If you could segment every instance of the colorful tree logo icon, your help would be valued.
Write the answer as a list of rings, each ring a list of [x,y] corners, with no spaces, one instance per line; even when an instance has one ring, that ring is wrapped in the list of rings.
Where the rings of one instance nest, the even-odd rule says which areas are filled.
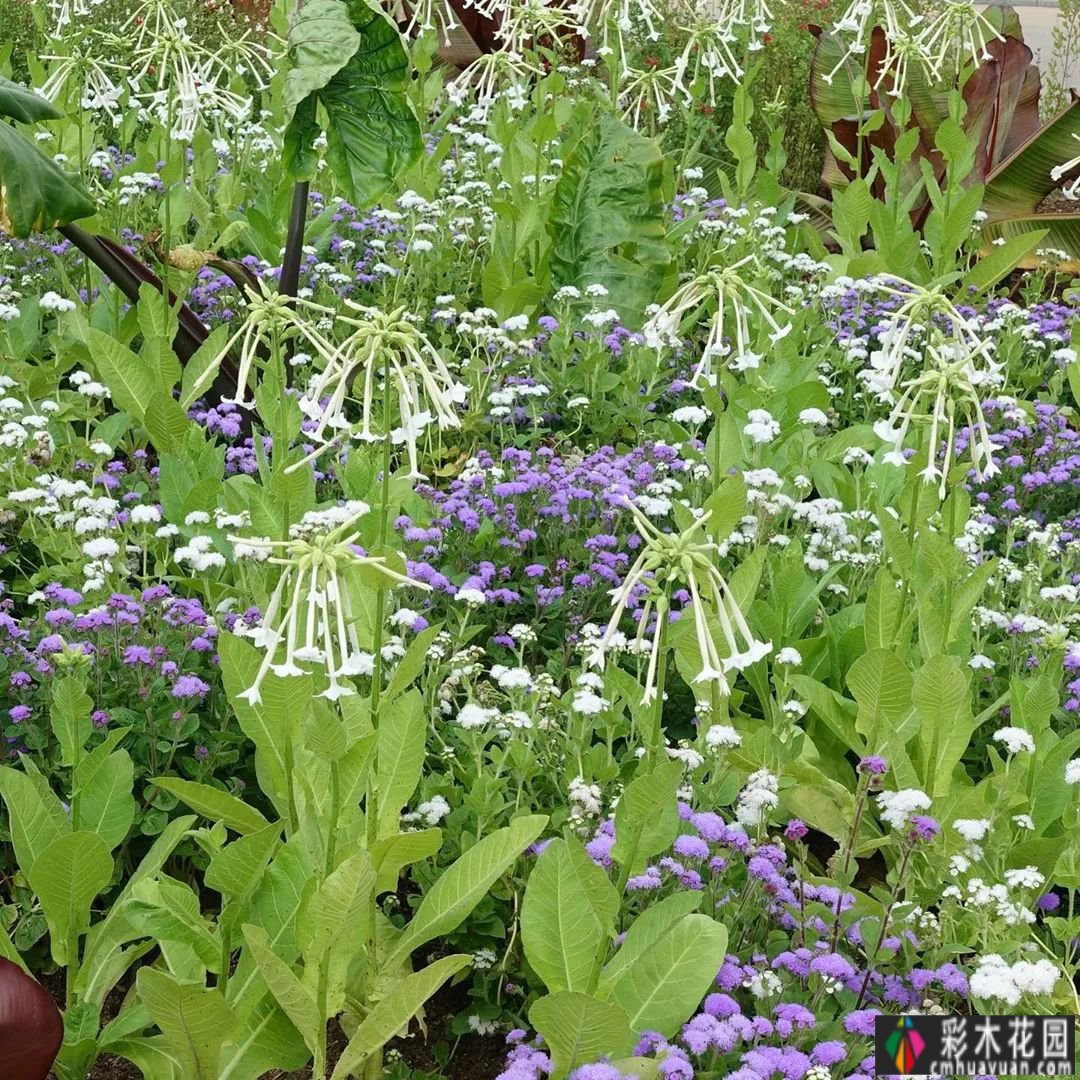
[[[897,1030],[889,1034],[886,1041],[886,1049],[893,1059],[900,1073],[905,1074],[910,1073],[915,1063],[925,1048],[925,1040],[914,1028],[914,1023],[911,1017],[901,1017],[897,1023]]]

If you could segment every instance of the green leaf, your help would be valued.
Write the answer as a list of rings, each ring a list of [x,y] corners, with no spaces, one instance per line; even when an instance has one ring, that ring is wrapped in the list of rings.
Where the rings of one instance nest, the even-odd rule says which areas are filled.
[[[211,858],[204,877],[204,885],[231,899],[248,895],[257,887],[265,871],[279,839],[281,826],[279,822],[243,836],[229,844]]]
[[[59,744],[61,753],[61,764],[70,767],[77,761],[92,730],[90,715],[93,702],[85,692],[79,678],[64,675],[53,684],[50,708],[50,720],[53,732]]]
[[[990,247],[989,253],[980,257],[973,268],[968,272],[961,285],[961,289],[965,294],[972,290],[979,292],[991,289],[1003,278],[1013,271],[1049,234],[1049,229],[1041,229],[1036,231],[1026,232],[1006,240],[1003,244]]]
[[[157,389],[151,396],[143,418],[143,423],[156,449],[162,452],[176,453],[182,450],[189,431],[194,429],[194,423],[185,414],[176,400],[171,395]]]
[[[39,899],[49,925],[52,955],[56,963],[64,965],[77,963],[77,956],[72,954],[75,938],[85,932],[89,925],[91,902],[110,882],[113,870],[113,861],[106,843],[94,833],[81,831],[58,837],[44,850],[29,871],[26,878]]]
[[[320,1015],[314,993],[294,973],[290,966],[278,957],[271,947],[265,930],[258,926],[245,924],[243,928],[244,939],[254,958],[263,979],[279,1005],[303,1037],[310,1051],[315,1054],[320,1031],[325,1027],[325,1018]]]
[[[5,116],[22,123],[29,124],[44,120],[59,119],[64,114],[47,99],[31,88],[0,75],[0,116]]]
[[[611,854],[613,859],[621,865],[629,864],[633,873],[652,856],[669,847],[678,832],[679,824],[676,791],[682,780],[683,770],[680,762],[670,761],[661,764],[648,774],[636,777],[626,789],[617,805],[615,819],[615,841]]]
[[[700,906],[702,898],[701,893],[681,892],[667,897],[649,907],[633,921],[622,944],[611,961],[602,970],[600,988],[603,996],[630,966],[650,949],[684,917],[696,911]]]
[[[174,795],[198,813],[214,822],[220,821],[239,834],[254,833],[266,828],[268,823],[259,811],[235,796],[208,785],[173,777],[157,777],[152,781],[154,785]]]
[[[998,237],[1009,241],[1029,234],[1032,229],[1045,231],[1045,238],[1042,242],[1042,247],[1065,252],[1068,257],[1068,266],[1075,274],[1080,268],[1080,214],[1048,213],[1031,213],[996,217],[982,224],[980,235],[987,244]],[[1044,260],[1033,254],[1022,259],[1018,265],[1023,269],[1034,269]]]
[[[115,898],[104,919],[93,926],[87,936],[82,963],[79,969],[75,988],[81,999],[102,1003],[105,997],[134,960],[141,955],[136,949],[121,953],[120,946],[127,938],[127,926],[120,913],[124,903],[142,883],[157,874],[174,850],[187,834],[196,819],[192,815],[171,820],[154,842],[135,870],[127,879],[119,895]]]
[[[87,332],[87,342],[93,362],[110,391],[113,403],[142,422],[157,390],[154,374],[147,364],[128,348],[110,335],[91,327]]]
[[[181,379],[180,408],[185,414],[206,390],[212,382],[223,349],[228,340],[228,330],[226,326],[220,325],[214,328],[192,356],[184,363]]]
[[[938,655],[930,658],[916,673],[912,690],[912,701],[922,720],[918,735],[918,759],[922,788],[932,799],[947,795],[951,789],[953,772],[967,748],[976,725],[972,713],[968,677],[955,657]]]
[[[456,929],[495,882],[540,835],[548,820],[546,816],[529,816],[521,818],[481,839],[444,872],[427,893],[412,919],[407,925],[385,966],[391,968],[415,949],[436,937],[444,936]]]
[[[163,301],[162,291],[145,281],[139,287],[137,310],[137,315],[140,331],[145,342],[157,337],[167,343],[173,340],[178,330],[179,320],[175,310]]]
[[[605,112],[588,129],[568,157],[555,189],[548,227],[552,239],[551,270],[555,286],[572,285],[585,292],[586,287],[595,283],[608,288],[608,301],[618,309],[625,325],[640,326],[646,306],[655,301],[667,274],[670,258],[665,236],[665,203],[663,191],[663,156],[656,141],[639,134],[614,115]]]
[[[284,113],[283,122],[288,125],[299,105],[314,92],[322,89],[338,71],[347,64],[361,44],[361,36],[352,25],[347,5],[341,0],[308,0],[294,11],[288,37],[288,47],[292,65],[286,75],[282,93]]]
[[[221,942],[202,916],[198,898],[189,886],[165,875],[159,875],[156,879],[145,881],[134,891],[135,895],[125,901],[124,917],[134,929],[158,942],[173,943],[189,947],[208,970],[221,973]]]
[[[405,1030],[427,1000],[451,977],[471,963],[472,957],[467,954],[454,954],[438,960],[418,972],[409,975],[395,984],[388,994],[373,1007],[354,1033],[333,1072],[331,1080],[346,1080],[351,1074],[356,1073],[367,1058],[392,1038]]]
[[[269,673],[261,686],[261,703],[252,706],[242,695],[253,683],[263,655],[248,642],[230,634],[222,634],[218,640],[223,681],[241,730],[254,743],[256,773],[260,787],[282,817],[288,813],[288,794],[289,777],[286,765],[286,743],[299,743],[300,720],[306,713],[312,693],[311,677],[280,678]]]
[[[530,874],[521,911],[521,935],[526,957],[550,992],[561,990],[587,990],[597,956],[613,932],[618,906],[618,895],[602,869],[594,864],[576,838],[554,840],[545,850]]]
[[[425,754],[427,727],[423,700],[417,691],[410,691],[395,701],[380,717],[377,747],[378,833],[380,837],[396,834],[399,830],[401,810],[410,800],[420,780]]]
[[[992,218],[1033,213],[1041,201],[1060,184],[1051,178],[1051,171],[1076,156],[1077,143],[1074,136],[1080,134],[1080,101],[1073,101],[989,172],[984,195],[984,209]]]
[[[93,215],[97,209],[76,176],[63,171],[28,139],[7,123],[0,122],[0,229],[17,238],[26,238],[34,232],[48,229]]]
[[[362,41],[343,67],[316,93],[326,115],[327,161],[350,202],[362,209],[372,206],[390,187],[420,156],[423,148],[421,130],[407,94],[411,73],[408,55],[395,25],[382,11],[375,9],[364,0],[349,0],[349,12]]]
[[[230,1039],[238,1024],[236,1016],[219,991],[181,983],[165,972],[144,966],[139,972],[136,982],[138,996],[165,1037],[169,1048],[180,1064],[180,1074],[187,1080],[220,1080],[219,1061],[222,1044]]]
[[[0,790],[8,810],[11,840],[19,867],[27,875],[43,853],[54,841],[71,832],[71,822],[60,801],[39,774],[31,775],[7,766],[0,768]]]
[[[686,916],[630,966],[612,986],[610,997],[628,1013],[632,1032],[657,1031],[669,1039],[692,1014],[711,985],[724,959],[727,942],[727,929],[706,915],[691,914]]]
[[[856,727],[857,732],[866,738],[869,750],[873,752],[881,748],[887,735],[911,706],[912,676],[900,660],[888,650],[877,649],[865,653],[854,662],[848,672],[846,681],[859,705]]]
[[[745,481],[741,473],[725,478],[705,503],[703,509],[710,512],[707,531],[715,543],[721,543],[740,523],[746,512],[747,500],[747,490]]]
[[[442,831],[436,827],[419,831],[402,833],[376,840],[370,851],[377,878],[375,888],[375,894],[396,890],[401,869],[405,866],[433,856],[440,848],[442,841]]]
[[[78,828],[94,832],[103,839],[110,850],[115,849],[126,837],[134,820],[137,807],[133,794],[134,770],[132,759],[126,750],[120,750],[98,757],[94,756],[100,748],[96,748],[93,754],[80,763],[75,780],[78,796],[73,802],[73,812],[77,806],[78,819],[75,823]]]
[[[601,1057],[616,1057],[629,1052],[632,1044],[632,1031],[626,1011],[618,1004],[600,1001],[586,994],[561,991],[535,1001],[529,1012],[530,1023],[541,1034],[552,1058],[551,1080],[564,1080],[574,1068],[594,1062]]]
[[[434,624],[427,627],[417,635],[410,644],[406,652],[394,670],[383,696],[383,704],[389,704],[404,692],[420,674],[427,663],[432,643],[442,628],[441,624]]]

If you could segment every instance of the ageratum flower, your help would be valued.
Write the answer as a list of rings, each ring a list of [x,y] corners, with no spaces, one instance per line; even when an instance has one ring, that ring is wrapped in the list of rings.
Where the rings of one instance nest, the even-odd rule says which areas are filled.
[[[290,540],[280,541],[230,536],[229,540],[240,548],[275,552],[266,561],[284,568],[259,629],[251,635],[256,644],[266,652],[253,684],[239,696],[254,705],[261,701],[260,688],[268,672],[285,678],[307,674],[300,662],[322,665],[329,679],[329,687],[320,695],[332,700],[356,693],[350,685],[339,682],[341,678],[371,672],[370,656],[360,648],[348,582],[367,571],[383,586],[412,584],[427,588],[390,567],[385,556],[360,556],[353,546],[359,534],[349,530],[370,507],[358,501],[347,504],[343,512],[310,512],[290,530]],[[283,645],[284,657],[278,658]]]

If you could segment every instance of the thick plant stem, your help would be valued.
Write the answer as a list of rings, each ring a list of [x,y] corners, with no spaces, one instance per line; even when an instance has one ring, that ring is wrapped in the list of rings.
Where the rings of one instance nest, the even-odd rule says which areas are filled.
[[[309,183],[305,181],[298,181],[293,188],[292,200],[279,286],[280,294],[294,298],[298,291],[300,266],[304,236],[309,190]]]
[[[656,679],[656,699],[654,707],[652,730],[650,734],[649,756],[652,765],[656,766],[661,760],[663,744],[663,713],[666,679],[667,658],[666,653],[668,620],[666,605],[657,605],[657,618],[660,619],[658,653]]]

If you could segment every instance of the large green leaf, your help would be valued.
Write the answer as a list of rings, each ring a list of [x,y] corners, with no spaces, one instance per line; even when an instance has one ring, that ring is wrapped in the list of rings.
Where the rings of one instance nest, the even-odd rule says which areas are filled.
[[[50,102],[32,89],[0,75],[0,117],[8,117],[20,122],[30,124],[38,121],[61,118],[64,114]]]
[[[57,680],[52,687],[50,706],[50,722],[60,747],[62,765],[73,766],[92,730],[90,715],[92,704],[79,679],[73,676],[66,676]]]
[[[682,779],[682,765],[676,761],[666,761],[649,773],[635,778],[626,789],[617,805],[615,819],[615,843],[612,849],[612,857],[622,865],[629,864],[633,872],[641,867],[647,859],[665,849],[672,843],[678,831],[679,825],[676,791]]]
[[[871,752],[879,749],[900,718],[910,709],[911,701],[912,675],[894,653],[882,649],[865,652],[849,669],[846,680],[859,706],[855,729],[865,737]]]
[[[347,4],[341,0],[307,0],[295,7],[288,37],[289,49],[292,65],[286,76],[282,92],[285,124],[290,123],[298,106],[314,92],[322,89],[349,60],[360,46],[361,38],[351,21]]]
[[[1041,201],[1059,185],[1051,177],[1051,171],[1080,154],[1080,144],[1074,136],[1080,134],[1080,99],[1069,104],[1029,139],[991,170],[987,177],[983,208],[992,218],[1033,213]]]
[[[71,832],[71,822],[62,805],[40,774],[31,774],[9,767],[0,767],[0,791],[8,810],[11,841],[21,872],[28,874],[41,855],[54,841]]]
[[[663,157],[657,142],[638,133],[615,116],[606,113],[588,129],[571,152],[555,189],[548,228],[552,238],[551,270],[555,286],[572,285],[584,292],[588,285],[599,284],[609,290],[605,304],[616,308],[627,325],[640,325],[645,308],[656,299],[671,262],[664,227]]]
[[[314,992],[298,978],[290,966],[278,957],[270,946],[267,932],[256,925],[246,924],[243,928],[245,941],[255,959],[259,971],[277,1002],[303,1037],[310,1051],[315,1053],[320,1033],[325,1023],[325,1018],[320,1015]]]
[[[359,1068],[367,1058],[393,1037],[404,1030],[423,1005],[446,980],[471,963],[471,956],[467,954],[454,954],[438,960],[418,972],[409,975],[395,984],[388,994],[373,1007],[355,1031],[332,1074],[332,1080],[345,1080],[353,1074],[359,1075]]]
[[[1080,214],[1031,213],[995,217],[981,225],[980,234],[986,245],[983,250],[988,257],[1000,248],[991,244],[994,239],[1004,239],[1010,243],[1031,234],[1033,230],[1045,231],[1045,235],[1038,246],[1066,252],[1069,257],[1069,265],[1064,268],[1074,273],[1080,272]],[[1033,269],[1043,261],[1037,256],[1030,254],[1021,259],[1017,265],[1022,269]]]
[[[991,289],[1003,278],[1024,262],[1034,249],[1045,240],[1048,230],[1042,229],[1024,233],[1006,239],[1003,244],[990,246],[963,279],[962,288],[965,293],[970,290],[983,291]]]
[[[59,837],[44,850],[27,875],[30,885],[40,902],[49,926],[52,956],[61,965],[75,963],[78,958],[71,954],[75,944],[74,939],[88,928],[92,900],[109,884],[113,869],[113,861],[106,843],[94,833],[80,831]]]
[[[109,389],[113,402],[120,408],[142,421],[157,389],[155,377],[151,367],[136,354],[112,336],[95,328],[87,330],[87,343],[94,363]]]
[[[384,966],[391,969],[415,949],[433,939],[450,933],[460,924],[496,881],[539,836],[547,822],[547,817],[535,815],[520,818],[479,841],[446,870],[427,893]]]
[[[629,1016],[632,1032],[657,1031],[670,1038],[695,1010],[711,985],[724,959],[727,942],[727,929],[705,914],[691,914],[686,916],[630,966],[612,986],[611,997]]]
[[[410,691],[393,703],[381,716],[377,744],[378,822],[378,835],[382,837],[398,834],[401,811],[412,796],[419,782],[424,761],[427,727],[423,700],[417,691]]]
[[[201,815],[214,822],[220,822],[241,835],[258,832],[266,828],[268,823],[259,810],[231,794],[209,785],[174,777],[158,777],[153,780],[154,785],[175,796]]]
[[[685,916],[696,911],[701,906],[702,897],[700,893],[680,892],[667,897],[651,906],[636,918],[630,927],[622,944],[613,958],[604,968],[600,982],[601,990],[608,989],[632,964],[649,950]]]
[[[34,144],[9,124],[0,121],[0,229],[19,238],[24,238],[36,232],[95,214],[94,203],[76,177],[63,171]]]
[[[319,92],[319,101],[327,115],[327,160],[352,203],[361,208],[374,204],[396,179],[418,159],[423,149],[420,127],[407,95],[410,72],[408,54],[395,26],[386,15],[363,0],[350,0],[349,13],[362,39],[359,48],[350,59]]]
[[[165,972],[146,967],[139,971],[136,983],[138,995],[164,1036],[169,1049],[180,1064],[180,1074],[187,1080],[220,1080],[219,1061],[222,1043],[230,1038],[237,1025],[237,1019],[219,991],[181,983]]]
[[[91,831],[100,836],[111,850],[117,847],[125,838],[133,822],[137,806],[133,795],[134,769],[132,759],[126,750],[119,750],[99,756],[97,747],[93,754],[83,760],[76,772],[75,782],[78,788],[77,800],[73,800],[73,812],[77,809],[76,827]]]
[[[626,1011],[618,1004],[600,1001],[586,994],[561,991],[537,1000],[530,1009],[529,1018],[533,1026],[542,1036],[552,1058],[551,1080],[564,1080],[574,1068],[594,1062],[601,1057],[615,1057],[629,1052],[632,1042],[632,1031]]]
[[[521,920],[522,941],[527,959],[550,991],[588,989],[591,974],[599,953],[612,932],[618,907],[618,896],[603,870],[591,861],[578,839],[555,839],[545,850],[530,874],[522,907]]]
[[[976,724],[972,712],[968,676],[955,657],[938,655],[930,658],[918,671],[914,679],[912,701],[922,720],[919,730],[917,760],[923,790],[933,799],[949,794],[953,771],[965,752]]]

